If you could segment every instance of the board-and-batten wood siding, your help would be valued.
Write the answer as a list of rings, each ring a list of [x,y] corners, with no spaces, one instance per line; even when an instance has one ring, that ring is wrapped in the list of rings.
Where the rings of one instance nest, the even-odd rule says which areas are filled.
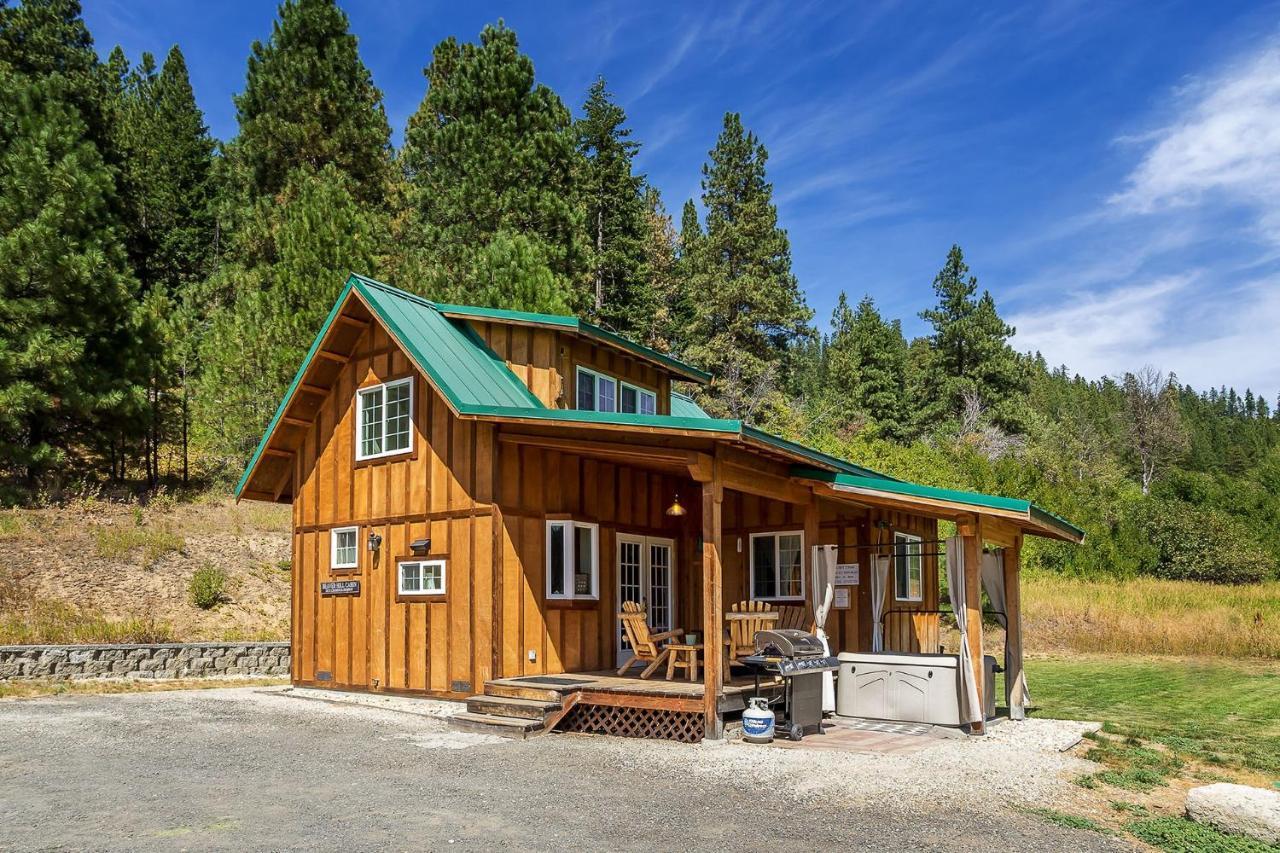
[[[750,599],[750,534],[770,532],[804,533],[804,506],[727,490],[723,506],[723,599],[727,610],[733,603]],[[926,541],[936,538],[936,520],[897,512],[862,510],[827,500],[820,500],[818,544],[852,546],[892,540],[893,531],[916,534]],[[861,584],[850,588],[850,608],[831,610],[826,627],[834,651],[869,651],[872,641],[871,554],[890,552],[847,547],[837,551],[840,563],[859,563]],[[886,649],[898,651],[937,651],[938,621],[936,614],[915,614],[886,619]],[[902,603],[894,599],[892,568],[886,593],[885,610],[937,611],[938,607],[938,560],[929,553],[938,549],[925,544],[922,571],[923,601]],[[806,541],[804,558],[807,569],[812,542]],[[874,525],[883,520],[890,529],[879,531]],[[812,603],[804,602],[811,618]],[[781,605],[795,605],[799,602],[780,601]]]
[[[357,388],[416,374],[407,359],[376,324],[365,333],[319,410],[296,457],[293,559],[293,680],[330,686],[440,692],[464,691],[491,675],[493,652],[489,631],[476,631],[472,613],[490,610],[493,598],[492,467],[495,427],[456,419],[420,375],[415,378],[413,401],[413,453],[360,463],[355,461],[355,409]],[[445,599],[396,600],[396,562],[410,557],[409,542],[424,537],[432,539],[431,555],[447,558]],[[330,564],[330,529],[358,524],[358,568],[354,571],[332,570]],[[321,596],[321,581],[356,579],[363,585],[359,596]],[[382,535],[381,549],[375,554],[365,547],[369,533]]]
[[[498,427],[457,419],[421,376],[414,376],[412,454],[355,462],[355,409],[357,388],[414,375],[408,360],[376,325],[366,331],[318,410],[296,455],[293,550],[293,679],[303,684],[453,695],[479,690],[486,679],[502,676],[592,670],[616,666],[617,533],[674,539],[676,627],[701,631],[701,560],[696,547],[701,524],[697,484],[678,476],[497,440]],[[600,524],[600,601],[558,602],[545,600],[545,525],[548,517],[567,517]],[[747,597],[748,532],[803,529],[803,508],[729,491],[725,501],[725,606]],[[822,500],[819,542],[861,543],[877,521],[933,539],[933,521],[907,515],[867,513]],[[446,596],[401,600],[396,594],[396,562],[410,556],[410,541],[431,538],[430,556],[446,558]],[[869,558],[860,550],[854,558],[864,567],[855,607],[833,613],[829,626],[838,650],[870,647]],[[358,569],[334,571],[330,564],[330,530],[358,526]],[[930,620],[922,616],[890,633],[889,648],[917,650]],[[923,609],[937,609],[937,560],[925,559]],[[358,579],[363,587],[357,596],[321,596],[322,581]],[[678,490],[689,513],[674,519],[663,512]],[[378,553],[365,548],[370,532],[383,536]],[[743,552],[729,544],[742,535]]]
[[[589,340],[550,329],[509,324],[472,321],[471,325],[481,338],[508,366],[543,404],[552,408],[576,408],[576,367],[580,365],[656,392],[658,415],[670,414],[670,376],[666,371],[646,361],[632,357],[611,347],[596,345]]]

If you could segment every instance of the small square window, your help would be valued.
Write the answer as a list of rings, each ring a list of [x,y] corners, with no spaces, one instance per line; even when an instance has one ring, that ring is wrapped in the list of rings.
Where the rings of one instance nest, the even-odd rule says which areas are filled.
[[[353,569],[358,567],[358,527],[353,527],[333,528],[330,533],[331,539],[331,569]]]
[[[439,596],[445,594],[445,560],[427,560],[425,561],[406,561],[398,564],[398,593],[403,595]]]

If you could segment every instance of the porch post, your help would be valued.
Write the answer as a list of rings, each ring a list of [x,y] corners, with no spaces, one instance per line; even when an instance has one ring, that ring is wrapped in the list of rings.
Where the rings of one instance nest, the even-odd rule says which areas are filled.
[[[1003,550],[1003,570],[1005,590],[1006,630],[1005,671],[1005,697],[1010,719],[1015,720],[1025,719],[1025,708],[1022,703],[1023,693],[1018,687],[1023,675],[1023,652],[1022,623],[1020,609],[1020,557],[1023,536],[1019,534],[1014,539],[1012,546]]]
[[[722,462],[718,453],[712,464],[711,480],[701,482],[702,510],[702,540],[704,675],[704,738],[719,741],[723,736],[723,724],[719,708],[724,666],[722,586],[722,515],[723,485]]]
[[[982,552],[981,517],[976,517],[970,522],[957,526],[963,541],[965,594],[967,629],[967,642],[971,655],[981,721],[971,724],[971,731],[975,734],[985,734],[985,674],[982,625],[981,584],[981,566]]]

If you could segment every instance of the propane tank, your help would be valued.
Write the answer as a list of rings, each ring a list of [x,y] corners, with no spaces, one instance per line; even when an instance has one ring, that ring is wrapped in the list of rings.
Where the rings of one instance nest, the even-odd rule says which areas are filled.
[[[748,707],[743,713],[743,724],[744,740],[753,743],[768,743],[773,740],[775,727],[775,715],[768,707],[768,699],[761,697],[753,697],[748,700]]]

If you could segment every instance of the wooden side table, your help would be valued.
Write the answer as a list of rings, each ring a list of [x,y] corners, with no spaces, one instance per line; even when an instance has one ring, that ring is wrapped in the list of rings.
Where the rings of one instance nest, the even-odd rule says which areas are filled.
[[[670,651],[666,676],[666,680],[673,680],[677,668],[687,669],[689,681],[693,682],[697,681],[699,670],[699,653],[703,648],[703,644],[668,643],[665,648]]]

